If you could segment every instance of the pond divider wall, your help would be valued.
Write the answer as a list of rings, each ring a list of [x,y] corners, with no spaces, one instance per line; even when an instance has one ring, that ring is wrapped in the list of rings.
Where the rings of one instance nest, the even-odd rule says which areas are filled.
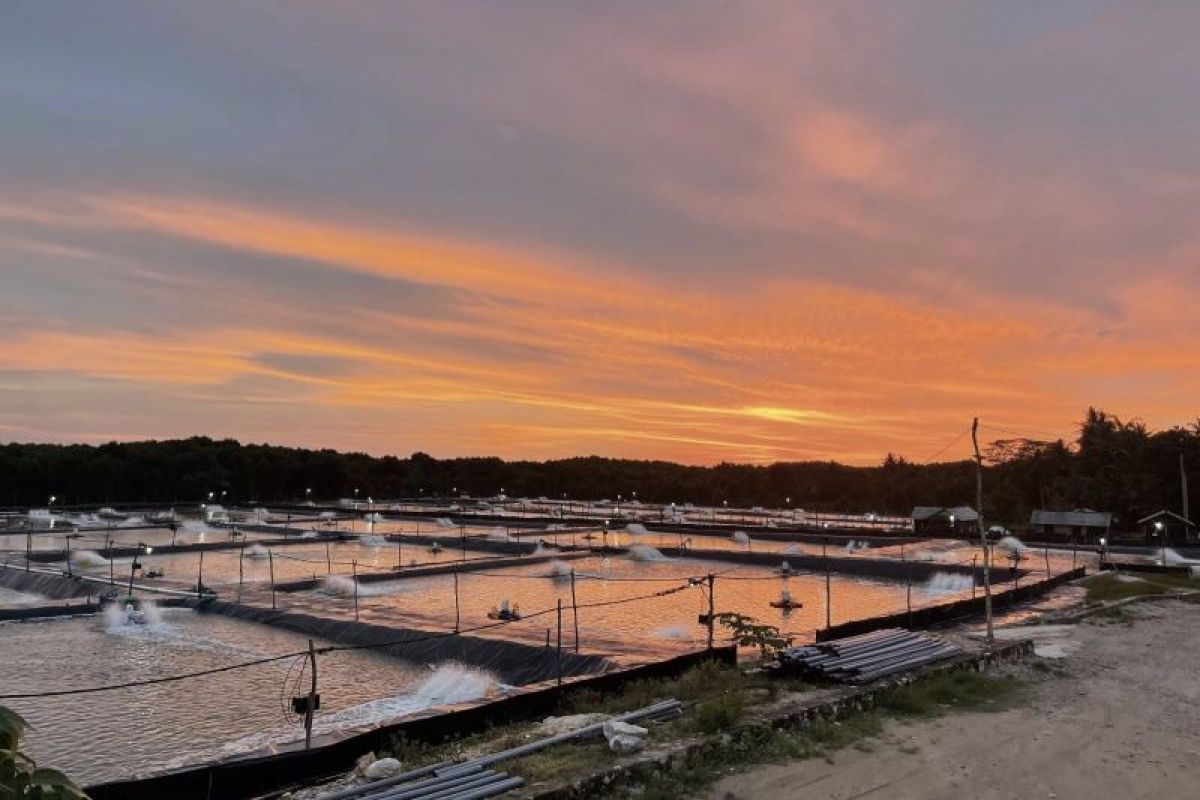
[[[0,568],[0,586],[14,590],[43,596],[53,600],[57,600],[97,596],[104,591],[94,584],[75,577],[58,574],[51,574],[44,572],[28,572],[11,564]]]
[[[983,568],[960,564],[942,564],[936,562],[829,555],[829,557],[799,553],[736,551],[719,551],[662,547],[659,551],[670,558],[685,558],[736,564],[754,565],[778,569],[785,560],[792,570],[813,573],[823,573],[828,568],[831,572],[846,575],[856,575],[902,581],[911,578],[914,582],[927,580],[934,575],[940,573],[974,576],[977,582],[982,582]]]
[[[328,618],[295,612],[269,609],[215,600],[198,604],[199,610],[281,628],[304,635],[352,646],[371,646],[375,651],[418,664],[435,664],[453,662],[488,670],[506,684],[521,685],[552,679],[558,675],[557,648],[463,634],[388,626]],[[561,657],[563,677],[593,674],[614,670],[615,664],[603,656],[578,654],[564,650]]]
[[[423,714],[355,733],[315,737],[316,746],[306,751],[301,746],[264,756],[239,758],[168,772],[144,778],[110,782],[85,788],[92,800],[217,800],[247,800],[327,778],[350,769],[358,758],[368,752],[383,753],[391,747],[396,736],[411,742],[434,743],[478,733],[497,725],[540,718],[557,712],[562,696],[585,689],[606,693],[616,691],[628,681],[674,677],[702,661],[715,660],[728,664],[736,664],[736,648],[726,647],[684,655],[654,663],[574,680],[561,687],[554,685],[530,687],[508,697],[445,709],[430,709]]]
[[[256,544],[269,548],[313,543],[320,540],[288,538],[289,539],[256,540],[244,543],[240,541],[210,542],[152,546],[152,555],[160,556],[181,553],[236,550]],[[108,548],[101,546],[74,546],[71,551],[89,550],[109,558],[124,558],[145,555],[144,549],[136,546],[124,546]],[[42,563],[62,561],[66,554],[65,550],[35,550],[30,555],[30,561]],[[22,560],[26,556],[21,554]]]
[[[571,560],[585,557],[589,554],[585,552],[555,552],[542,555],[529,555],[506,558],[501,557],[472,559],[465,561],[444,562],[412,567],[406,567],[388,572],[366,572],[358,574],[358,582],[363,583],[377,583],[457,573],[497,569],[549,562],[555,560]],[[285,592],[309,591],[320,587],[323,582],[319,579],[302,579],[275,584],[275,590]]]
[[[981,593],[975,597],[888,615],[851,621],[816,631],[816,641],[821,642],[858,635],[887,628],[900,627],[912,630],[924,629],[966,618],[979,617],[985,614],[985,596]],[[993,583],[992,603],[994,609],[1003,608],[1038,597],[1065,583],[1084,577],[1086,573],[1082,566],[1052,577],[1017,587],[996,591],[1000,584]]]

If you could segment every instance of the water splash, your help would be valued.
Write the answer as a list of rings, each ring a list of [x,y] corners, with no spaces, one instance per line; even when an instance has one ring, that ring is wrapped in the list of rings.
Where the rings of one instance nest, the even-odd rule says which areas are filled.
[[[926,581],[923,587],[925,592],[932,595],[939,595],[963,593],[971,590],[975,583],[973,576],[958,573],[936,572]]]
[[[657,549],[653,547],[645,545],[634,545],[629,548],[629,556],[632,560],[640,562],[657,562],[670,560]]]
[[[136,606],[132,601],[110,603],[105,608],[103,614],[104,630],[108,633],[118,634],[125,633],[134,628],[161,629],[165,627],[161,610],[151,599],[141,599]]]
[[[751,542],[749,535],[744,531],[734,531],[731,537],[731,539],[734,543],[746,545],[748,546]]]
[[[646,534],[648,531],[644,525],[639,523],[630,523],[626,525],[625,530],[630,534],[634,536],[638,536]]]
[[[498,526],[494,527],[487,535],[487,539],[495,541],[507,541],[509,537],[508,532],[503,528]]]
[[[569,581],[571,575],[572,569],[570,565],[560,560],[554,560],[549,563],[550,573],[546,576],[553,580],[558,581]]]
[[[255,543],[244,549],[244,553],[246,557],[257,560],[268,559],[270,556],[269,550],[259,543]]]
[[[444,528],[452,528],[457,527],[451,519],[444,517],[435,518],[434,523],[438,526]]]
[[[497,695],[507,689],[492,673],[454,663],[446,663],[434,668],[430,675],[401,694],[364,703],[330,713],[319,713],[314,720],[314,733],[324,733],[379,724],[414,714],[438,706],[469,702]],[[295,726],[281,726],[276,729],[251,734],[227,743],[221,748],[224,754],[240,754],[295,738]]]
[[[691,633],[685,626],[670,626],[655,630],[651,633],[655,638],[678,641],[683,640],[688,640],[693,638]]]
[[[95,568],[108,566],[110,561],[92,550],[78,550],[71,553],[71,562],[75,565],[87,568]]]
[[[1189,566],[1193,567],[1200,566],[1200,560],[1187,558],[1172,548],[1167,547],[1162,549],[1161,558],[1162,563],[1167,566]]]
[[[1020,553],[1028,549],[1024,543],[1016,537],[1011,535],[1002,537],[996,544],[996,548],[1007,551],[1011,553]]]
[[[388,545],[386,538],[380,535],[370,534],[361,536],[359,540],[362,545],[368,547],[382,547]]]

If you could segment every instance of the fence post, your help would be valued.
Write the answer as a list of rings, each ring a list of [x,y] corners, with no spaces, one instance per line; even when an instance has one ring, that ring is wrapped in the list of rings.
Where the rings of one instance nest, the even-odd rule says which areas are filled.
[[[309,656],[311,664],[311,683],[305,715],[305,749],[311,748],[312,727],[317,695],[317,660],[313,640],[309,638]]]
[[[326,539],[325,545],[327,560],[327,575],[331,574],[332,570],[331,565],[331,559],[330,542]]]
[[[578,610],[576,594],[576,587],[575,570],[572,568],[570,572],[571,586],[571,596],[573,615],[574,639],[574,649],[577,654],[579,651],[579,637],[578,614]]]
[[[831,593],[831,573],[828,559],[824,554],[824,545],[823,548],[823,554],[825,566],[825,595],[826,601],[825,605],[826,615],[826,629],[832,628],[831,617],[832,604]]]
[[[357,568],[357,562],[356,559],[352,561],[353,598],[354,606],[355,622],[359,621],[358,593]]]
[[[455,603],[455,621],[454,632],[455,634],[459,633],[461,620],[460,613],[459,584],[457,569],[453,574],[454,593]]]
[[[268,549],[271,591],[272,609],[276,610],[276,591],[273,567],[273,550]]]
[[[708,587],[708,606],[707,629],[707,649],[712,650],[714,645],[715,603],[714,597],[715,591],[715,574],[709,573],[707,577]]]
[[[1047,543],[1045,547],[1045,561],[1047,578],[1049,578],[1051,574],[1050,564],[1049,559],[1049,544]]]
[[[202,548],[199,552],[198,577],[197,584],[197,599],[202,600],[203,583],[202,581],[203,569],[204,551]]]
[[[562,598],[557,598],[557,647],[556,651],[557,673],[557,684],[560,688],[562,684]]]
[[[402,550],[402,529],[397,532],[397,570],[402,569],[403,565]]]

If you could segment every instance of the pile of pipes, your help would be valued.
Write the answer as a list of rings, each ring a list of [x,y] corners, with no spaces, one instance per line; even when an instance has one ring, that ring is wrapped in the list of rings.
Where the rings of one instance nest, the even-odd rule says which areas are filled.
[[[679,700],[669,699],[595,724],[534,741],[458,764],[446,762],[406,772],[381,780],[373,781],[321,796],[317,800],[479,800],[505,793],[523,785],[524,779],[488,768],[498,763],[522,757],[558,744],[604,736],[604,726],[614,722],[627,723],[664,720],[679,716],[683,710]]]
[[[960,654],[960,648],[936,637],[897,628],[893,628],[808,646],[790,648],[780,653],[776,671],[783,674],[799,674],[842,683],[863,684],[898,673],[909,671]]]

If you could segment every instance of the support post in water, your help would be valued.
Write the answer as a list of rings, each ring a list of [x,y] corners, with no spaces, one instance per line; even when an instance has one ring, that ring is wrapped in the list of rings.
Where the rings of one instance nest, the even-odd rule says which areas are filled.
[[[1045,549],[1045,559],[1046,573],[1048,579],[1051,575],[1051,571],[1049,557],[1049,545],[1047,542]]]
[[[454,595],[455,603],[455,621],[454,632],[455,634],[459,633],[461,620],[460,615],[459,587],[458,574],[457,569],[453,574]]]
[[[711,573],[707,574],[708,590],[708,605],[707,628],[707,649],[713,649],[714,643],[715,603],[714,595],[715,591],[715,575]]]
[[[826,626],[827,630],[832,627],[831,618],[832,605],[831,594],[831,572],[829,562],[825,552],[825,546],[823,543],[823,556],[825,564],[825,594]]]
[[[978,417],[975,417],[971,428],[972,440],[975,453],[976,465],[976,479],[977,521],[983,552],[986,630],[986,641],[988,645],[994,644],[994,635],[990,570],[990,545],[987,538],[982,511],[983,506],[982,495],[982,457],[979,449],[977,436],[978,426]]]
[[[311,745],[312,730],[314,713],[316,709],[317,699],[317,660],[313,640],[309,638],[309,656],[311,668],[311,677],[310,690],[307,700],[305,715],[305,748],[309,749]]]
[[[562,686],[562,598],[557,598],[557,642],[556,655],[557,685]]]
[[[242,545],[239,551],[239,571],[238,594],[238,602],[241,603],[244,578],[244,559],[246,544],[246,540],[244,536],[242,540]]]
[[[114,567],[112,550],[113,540],[110,535],[107,540],[106,554],[110,567],[110,585],[115,584]]]
[[[399,570],[403,567],[402,552],[402,529],[396,533],[397,539],[397,569]]]
[[[975,571],[976,569],[977,555],[972,555],[972,599],[976,598],[976,575]]]
[[[912,611],[911,594],[912,582],[911,567],[906,574],[906,603],[908,619],[907,623],[909,628],[912,629]]]
[[[353,600],[354,606],[355,621],[359,621],[359,613],[358,598],[359,590],[357,578],[357,561],[352,559]]]
[[[270,575],[271,594],[272,604],[272,609],[276,610],[276,591],[273,567],[273,551],[268,548],[268,555]]]
[[[31,572],[32,537],[32,533],[27,533],[26,562],[26,572]]]
[[[332,570],[331,558],[330,543],[327,539],[325,545],[327,560],[327,575],[331,574]]]
[[[579,651],[579,637],[578,614],[578,608],[576,594],[576,583],[575,570],[572,568],[570,572],[572,609],[573,613],[574,643],[574,649],[577,654]]]
[[[197,588],[197,599],[202,600],[203,584],[202,578],[203,574],[203,569],[204,551],[202,548],[199,553]]]

